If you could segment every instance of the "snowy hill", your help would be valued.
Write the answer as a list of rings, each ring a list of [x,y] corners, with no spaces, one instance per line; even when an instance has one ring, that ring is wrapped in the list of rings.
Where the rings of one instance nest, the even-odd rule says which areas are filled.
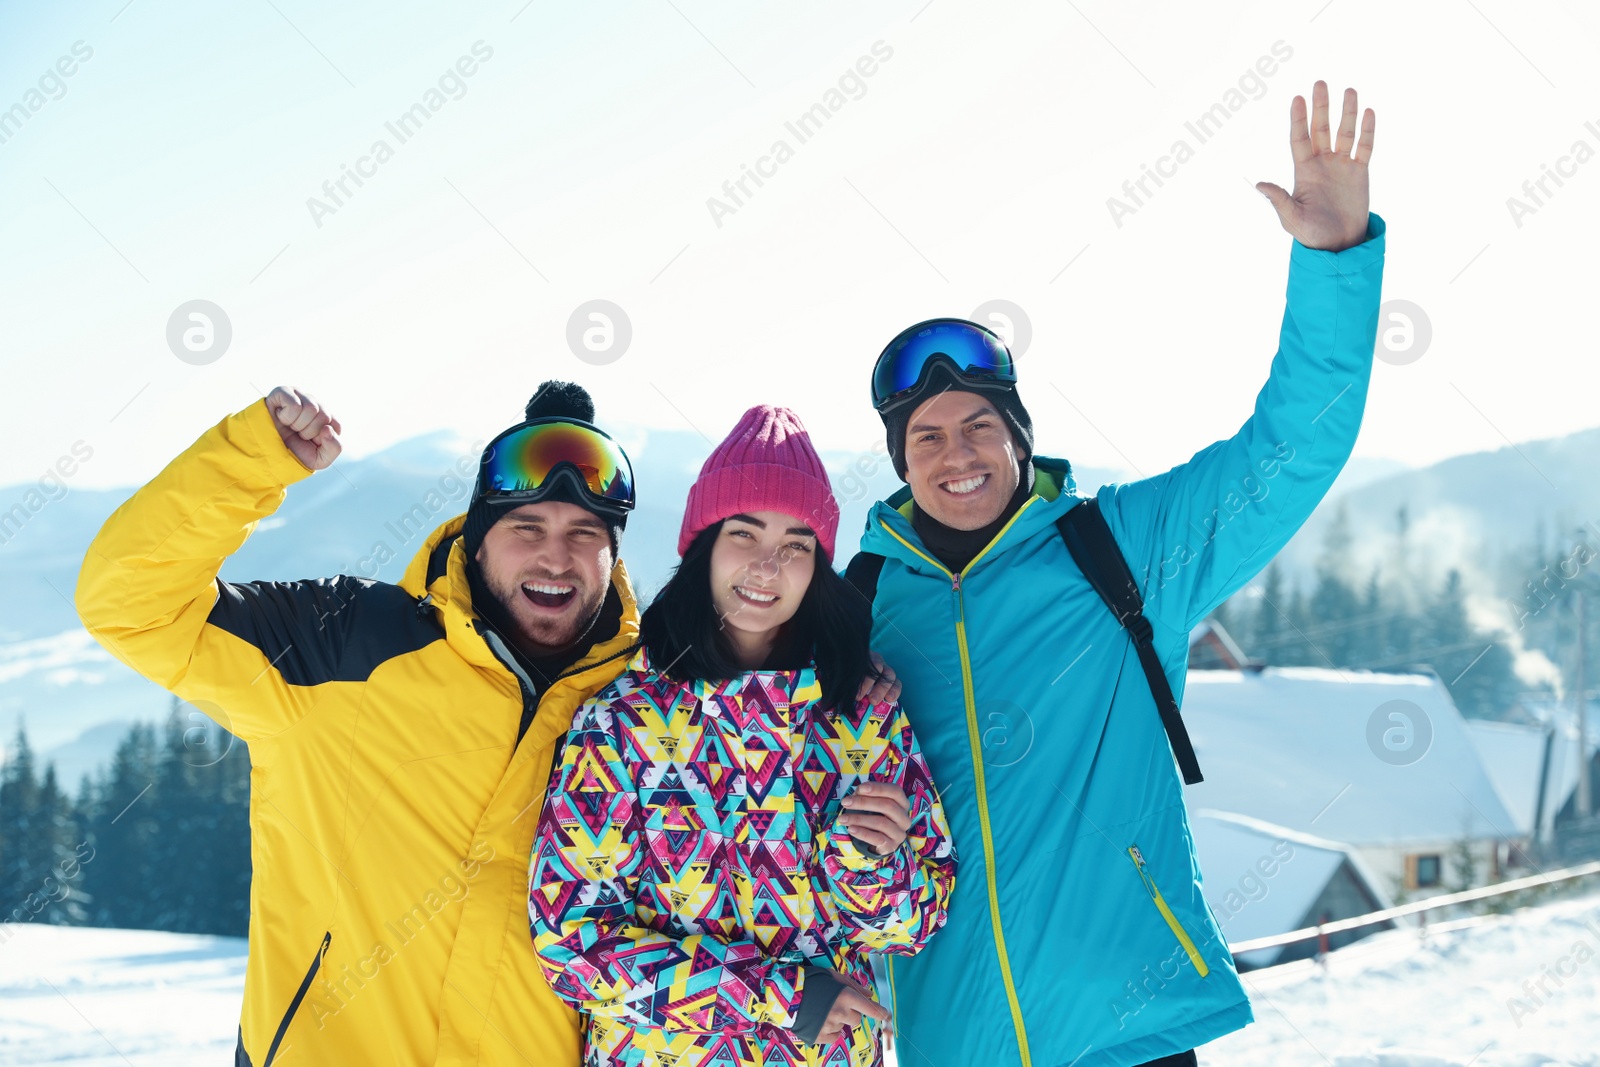
[[[1254,1004],[1256,1023],[1199,1050],[1202,1067],[1280,1067],[1290,1063],[1348,1067],[1600,1067],[1596,1003],[1600,1003],[1600,892],[1432,932],[1424,942],[1411,928],[1381,933],[1330,955],[1326,971],[1307,961],[1250,972],[1243,977]],[[0,1062],[10,1065],[50,1063],[92,1067],[198,1067],[228,1062],[234,1046],[245,959],[243,940],[150,932],[0,925]]]
[[[1410,565],[1429,568],[1435,577],[1451,566],[1473,575],[1497,562],[1503,553],[1518,553],[1533,541],[1536,526],[1542,524],[1548,537],[1571,541],[1576,529],[1600,513],[1600,483],[1592,475],[1593,458],[1600,450],[1600,427],[1559,437],[1522,443],[1493,451],[1456,456],[1424,468],[1348,480],[1343,476],[1316,512],[1278,557],[1288,574],[1310,575],[1322,546],[1324,532],[1341,502],[1346,506],[1360,574],[1376,563],[1391,565],[1397,512],[1404,506],[1409,518]],[[1592,545],[1598,535],[1591,528],[1585,539]],[[1380,468],[1366,467],[1362,473],[1377,474]]]

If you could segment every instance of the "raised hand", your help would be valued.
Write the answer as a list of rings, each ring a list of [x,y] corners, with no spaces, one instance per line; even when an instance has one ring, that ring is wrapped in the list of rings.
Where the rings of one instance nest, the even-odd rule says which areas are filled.
[[[1369,206],[1368,165],[1374,142],[1375,112],[1369,107],[1362,118],[1359,142],[1356,138],[1357,92],[1352,88],[1346,88],[1337,140],[1330,147],[1330,133],[1327,84],[1320,79],[1314,83],[1312,119],[1308,132],[1305,99],[1297,95],[1291,103],[1290,146],[1294,162],[1294,190],[1292,195],[1276,184],[1259,181],[1255,187],[1273,203],[1284,229],[1308,248],[1338,252],[1366,241]]]
[[[340,423],[307,393],[291,388],[275,387],[264,400],[268,409],[274,416],[274,424],[283,442],[303,465],[313,471],[325,470],[343,450],[336,434],[343,432]]]

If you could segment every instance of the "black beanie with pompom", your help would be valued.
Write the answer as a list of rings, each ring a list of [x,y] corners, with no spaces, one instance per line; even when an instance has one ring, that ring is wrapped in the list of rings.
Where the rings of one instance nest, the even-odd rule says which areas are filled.
[[[551,380],[541,383],[525,408],[525,423],[542,418],[556,417],[593,424],[595,412],[592,397],[582,386],[571,382]],[[488,530],[508,512],[520,506],[520,502],[486,499],[480,462],[480,472],[468,510],[462,534],[469,568],[475,564],[478,550]],[[592,511],[586,500],[563,484],[557,484],[545,499],[568,502]],[[608,526],[615,559],[626,519],[608,515],[600,515]]]

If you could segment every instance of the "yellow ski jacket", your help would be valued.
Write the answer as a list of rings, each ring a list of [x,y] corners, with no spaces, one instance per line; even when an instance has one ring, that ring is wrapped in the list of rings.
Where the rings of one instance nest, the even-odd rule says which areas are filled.
[[[520,744],[516,736],[531,686],[498,636],[483,628],[471,606],[458,515],[429,534],[398,585],[345,575],[308,581],[230,583],[216,578],[222,564],[310,471],[284,446],[263,400],[221,421],[118,509],[93,540],[80,573],[75,603],[86,628],[119,660],[211,715],[248,744],[252,768],[250,811],[252,868],[248,954],[238,1064],[525,1064],[549,1067],[579,1063],[581,1036],[578,1015],[546,987],[531,942],[527,920],[528,860],[552,763],[578,705],[618,676],[637,644],[638,610],[625,567],[615,564],[603,620],[621,619],[585,657],[549,685]]]

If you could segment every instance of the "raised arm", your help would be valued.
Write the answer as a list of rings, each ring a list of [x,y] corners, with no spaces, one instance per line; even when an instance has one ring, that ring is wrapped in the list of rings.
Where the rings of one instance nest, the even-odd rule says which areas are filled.
[[[1361,423],[1374,352],[1385,246],[1384,220],[1369,211],[1367,162],[1372,148],[1375,115],[1367,109],[1358,143],[1355,135],[1356,93],[1347,89],[1337,145],[1329,146],[1326,84],[1318,81],[1310,129],[1303,97],[1292,103],[1290,144],[1295,166],[1295,194],[1263,181],[1257,187],[1273,202],[1285,230],[1295,236],[1278,349],[1251,416],[1234,436],[1201,449],[1191,460],[1158,476],[1100,490],[1100,506],[1140,585],[1152,620],[1185,633],[1265,566],[1312,513],[1350,456]]]
[[[613,690],[606,690],[578,708],[541,815],[530,864],[530,921],[534,945],[547,980],[556,994],[579,1010],[645,1027],[681,1032],[750,1031],[763,1022],[788,1028],[793,1022],[802,984],[800,964],[771,960],[752,939],[693,934],[676,939],[641,923],[635,905],[639,871],[646,857],[636,786],[628,763]]]
[[[327,466],[337,456],[339,423],[306,395],[278,388],[272,395],[219,422],[110,516],[91,544],[80,571],[74,602],[85,627],[107,650],[141,674],[200,707],[222,713],[222,724],[247,741],[279,731],[301,717],[315,696],[310,686],[329,677],[341,654],[349,605],[372,584],[349,578],[290,583],[226,583],[216,578],[224,561],[284,499],[286,487]]]

